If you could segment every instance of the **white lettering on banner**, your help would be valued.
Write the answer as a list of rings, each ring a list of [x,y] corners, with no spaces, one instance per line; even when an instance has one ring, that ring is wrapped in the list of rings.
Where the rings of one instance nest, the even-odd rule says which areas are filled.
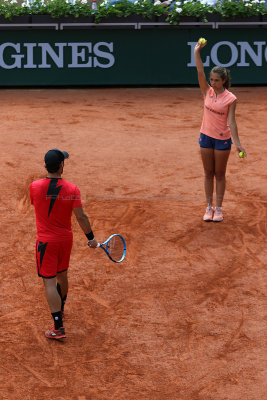
[[[257,66],[263,67],[263,61],[267,62],[267,46],[265,41],[256,41],[252,44],[257,47],[257,50],[255,51],[248,42],[238,42],[235,44],[231,42],[227,41],[222,41],[217,43],[211,48],[210,55],[211,56],[207,56],[205,60],[203,60],[203,65],[209,67],[210,65],[210,59],[214,65],[220,65],[224,67],[229,67],[235,65],[241,67],[251,66],[252,62]],[[222,63],[218,56],[219,49],[223,46],[227,46],[230,51],[230,59],[226,63]],[[194,58],[194,48],[197,42],[187,42],[191,49],[190,54],[191,59],[187,66],[190,67],[194,67],[196,66]],[[266,46],[264,51],[263,46]]]
[[[6,48],[10,47],[13,48],[18,54],[20,51],[20,45],[18,42],[17,44],[11,43],[4,43],[0,45],[0,67],[6,69],[21,68],[21,59],[24,58],[24,55],[18,55],[20,54],[15,55],[11,55],[11,59],[14,59],[15,61],[14,63],[10,65],[5,63],[4,58],[4,52]]]
[[[238,66],[250,66],[250,64],[249,63],[245,61],[246,55],[246,51],[250,56],[251,58],[257,66],[262,66],[262,47],[267,43],[265,42],[254,42],[254,46],[255,45],[259,46],[257,50],[258,54],[256,54],[256,53],[247,42],[237,42],[237,44],[241,46],[241,50],[240,61],[237,65]],[[267,62],[267,57],[266,60]]]
[[[85,63],[86,59],[85,53],[85,49],[86,47],[90,55],[92,51],[92,44],[90,43],[68,43],[68,46],[72,47],[72,63],[67,65],[70,68],[91,68],[92,66],[92,57],[88,57],[88,61],[89,62]],[[79,63],[78,61],[79,57],[83,63]],[[81,48],[81,50],[78,49]]]
[[[86,58],[85,50],[87,49],[89,54],[94,54],[96,57],[93,57],[93,66],[94,68],[98,67],[103,68],[109,68],[114,65],[115,59],[112,53],[113,51],[113,43],[99,42],[94,45],[92,53],[92,43],[68,43],[68,46],[72,47],[72,63],[68,64],[68,68],[84,68],[82,67],[92,68],[92,56]],[[109,63],[105,64],[99,62],[97,57],[109,60]],[[106,47],[111,53],[99,50],[100,46],[102,47]],[[79,57],[83,64],[78,62]],[[86,63],[84,62],[89,61]],[[81,50],[78,49],[81,48]]]
[[[33,61],[33,48],[37,46],[36,43],[24,43],[24,45],[27,49],[27,62],[24,66],[24,68],[37,68],[37,66]]]
[[[0,68],[7,69],[24,69],[22,68],[29,69],[33,68],[45,69],[52,68],[54,65],[58,68],[111,68],[115,63],[115,58],[113,54],[113,43],[101,42],[95,43],[94,46],[91,42],[67,43],[54,43],[53,46],[48,43],[14,43],[8,42],[0,44]],[[67,49],[71,52],[71,63],[67,65],[64,63]],[[41,59],[39,54],[41,49]],[[105,59],[107,63],[103,63]],[[54,45],[56,49],[53,48]]]
[[[197,43],[198,42],[187,42],[188,45],[191,46],[191,62],[186,65],[189,67],[196,67],[194,56],[194,49]],[[207,55],[206,60],[202,60],[203,62],[203,67],[210,66],[210,57],[208,56]]]
[[[109,64],[102,64],[98,61],[97,57],[94,57],[94,66],[96,67],[105,68],[109,68],[114,65],[115,61],[115,59],[112,53],[113,51],[113,43],[107,44],[109,43],[102,42],[98,42],[94,47],[94,54],[99,57],[105,59],[105,58],[109,60]],[[100,46],[105,46],[109,49],[110,53],[104,52],[99,49]]]
[[[39,43],[38,46],[41,47],[42,51],[42,62],[39,66],[39,68],[51,68],[51,64],[47,64],[47,54],[49,54],[52,59],[59,69],[64,67],[64,63],[63,50],[66,45],[66,43],[55,43],[54,45],[58,47],[59,49],[59,54],[57,54],[51,46],[50,44],[46,43]]]
[[[211,50],[211,56],[212,62],[216,65],[220,65],[223,67],[227,67],[231,66],[235,64],[238,58],[238,51],[235,45],[230,42],[226,41],[222,41],[214,45]],[[226,63],[222,63],[222,62],[218,60],[218,49],[222,46],[227,46],[230,48],[231,52],[231,57],[230,61]]]

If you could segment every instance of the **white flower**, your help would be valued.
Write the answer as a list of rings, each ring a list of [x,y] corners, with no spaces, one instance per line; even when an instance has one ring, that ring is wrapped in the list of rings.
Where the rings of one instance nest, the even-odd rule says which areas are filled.
[[[154,6],[162,4],[161,3],[161,1],[157,0],[154,2]]]
[[[181,5],[181,3],[182,2],[178,1],[175,3],[177,6]],[[184,1],[184,4],[188,2],[186,1]]]
[[[182,8],[176,8],[176,12],[179,13],[183,12],[182,11]]]
[[[87,4],[87,0],[81,0],[81,4]]]
[[[11,0],[10,4],[17,4],[17,0]]]

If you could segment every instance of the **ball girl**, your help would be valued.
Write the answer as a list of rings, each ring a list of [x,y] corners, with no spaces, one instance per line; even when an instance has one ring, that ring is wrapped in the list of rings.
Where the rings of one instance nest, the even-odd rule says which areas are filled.
[[[204,98],[204,111],[199,140],[201,156],[204,169],[205,177],[204,183],[207,205],[206,211],[203,217],[203,221],[207,221],[219,222],[223,220],[222,204],[225,191],[226,180],[225,178],[226,168],[232,145],[231,134],[238,153],[241,152],[245,154],[245,151],[240,142],[235,117],[236,102],[237,100],[233,93],[228,90],[230,86],[230,72],[225,68],[220,66],[216,66],[211,70],[209,80],[210,84],[207,82],[200,54],[201,49],[207,44],[199,40],[195,47],[194,52],[195,60],[198,76],[198,80],[201,91]],[[213,205],[214,177],[216,184],[216,198],[215,209]]]

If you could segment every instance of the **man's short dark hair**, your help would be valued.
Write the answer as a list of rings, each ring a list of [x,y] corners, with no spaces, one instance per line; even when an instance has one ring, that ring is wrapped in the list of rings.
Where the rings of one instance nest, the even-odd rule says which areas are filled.
[[[46,168],[48,172],[53,173],[57,172],[58,171],[60,167],[60,163],[58,164],[54,164],[46,165]]]

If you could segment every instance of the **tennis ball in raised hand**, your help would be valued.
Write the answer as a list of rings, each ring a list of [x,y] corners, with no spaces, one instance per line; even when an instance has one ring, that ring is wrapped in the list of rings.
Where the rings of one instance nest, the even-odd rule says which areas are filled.
[[[243,154],[243,152],[239,152],[239,156],[240,158],[244,158],[246,155],[245,151]]]
[[[207,40],[204,38],[200,38],[198,42],[201,44],[206,44]]]

